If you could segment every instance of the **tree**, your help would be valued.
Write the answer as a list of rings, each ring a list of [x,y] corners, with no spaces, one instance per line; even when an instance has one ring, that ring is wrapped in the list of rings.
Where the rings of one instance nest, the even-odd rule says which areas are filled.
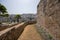
[[[5,6],[1,4],[0,5],[0,16],[4,17],[5,15],[6,12],[7,14],[7,10]]]
[[[18,23],[20,18],[21,20],[21,15],[17,14],[16,16],[15,14],[15,17],[17,21]]]
[[[7,13],[7,10],[5,6],[1,4],[0,5],[0,14],[3,13],[1,14]]]
[[[0,16],[3,17],[5,17],[8,22],[8,20],[9,14],[1,14]]]
[[[9,14],[4,14],[5,18],[6,17],[8,23],[8,20]]]
[[[8,14],[4,14],[5,17],[8,17],[10,15]]]

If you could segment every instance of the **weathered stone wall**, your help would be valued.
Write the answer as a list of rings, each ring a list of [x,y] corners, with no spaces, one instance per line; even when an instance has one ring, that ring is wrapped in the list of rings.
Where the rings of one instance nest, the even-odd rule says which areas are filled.
[[[18,24],[19,23],[15,23],[15,24],[8,25],[4,25],[0,26],[0,31],[4,30],[5,29],[9,28]]]
[[[17,28],[16,29],[14,28],[4,34],[0,36],[0,40],[17,40],[18,38],[22,33],[24,29],[28,24],[29,23],[24,23],[24,24]]]
[[[60,0],[41,0],[38,6],[37,7],[37,26],[38,32],[40,32],[45,39],[46,40],[54,40],[52,39],[56,40],[60,40]]]

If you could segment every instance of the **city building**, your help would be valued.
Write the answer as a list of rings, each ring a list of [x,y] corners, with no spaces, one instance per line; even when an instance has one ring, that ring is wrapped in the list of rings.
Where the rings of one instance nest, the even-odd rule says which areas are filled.
[[[19,19],[19,22],[23,22],[30,21],[36,21],[36,14],[23,14],[19,15],[22,17]],[[0,16],[0,22],[17,22],[17,21],[15,17],[16,14],[12,15],[14,14],[10,15],[8,16],[10,17],[4,17]]]

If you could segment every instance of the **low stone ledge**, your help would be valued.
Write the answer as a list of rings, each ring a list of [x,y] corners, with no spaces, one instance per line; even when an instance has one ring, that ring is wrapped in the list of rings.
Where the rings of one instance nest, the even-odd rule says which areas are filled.
[[[3,29],[9,28],[18,24],[17,22],[16,24],[10,25],[2,26],[0,27],[0,31],[5,30]]]
[[[25,23],[16,29],[14,28],[9,31],[1,36],[0,35],[0,40],[17,40],[18,38],[22,33],[24,29],[28,24],[29,23]]]

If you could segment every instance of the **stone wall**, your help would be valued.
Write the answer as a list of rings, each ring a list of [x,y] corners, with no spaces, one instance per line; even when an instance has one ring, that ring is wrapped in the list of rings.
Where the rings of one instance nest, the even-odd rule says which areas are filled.
[[[29,23],[24,23],[24,24],[17,28],[13,28],[7,32],[0,36],[0,40],[17,40],[18,38],[22,33],[24,29],[28,24]]]
[[[0,25],[0,31],[4,30],[5,29],[9,28],[18,24],[19,23],[14,23],[16,24],[7,25],[3,25],[5,24]]]
[[[40,31],[40,33],[45,39],[46,40],[60,40],[60,0],[41,0],[37,7],[37,28],[39,33]]]

